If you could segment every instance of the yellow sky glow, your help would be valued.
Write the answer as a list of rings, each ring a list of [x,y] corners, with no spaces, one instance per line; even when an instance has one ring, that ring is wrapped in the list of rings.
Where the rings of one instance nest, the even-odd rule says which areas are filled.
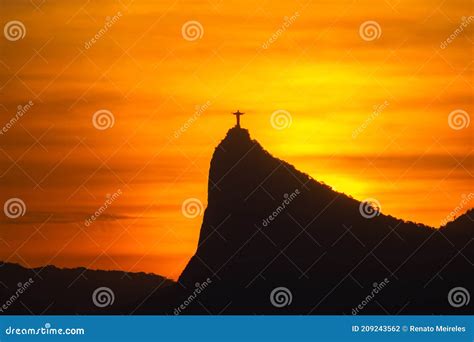
[[[300,170],[357,199],[376,198],[381,202],[383,212],[404,219],[436,226],[472,191],[473,154],[473,125],[456,131],[448,125],[448,113],[460,109],[473,114],[472,22],[444,48],[440,46],[461,25],[463,16],[469,18],[473,8],[468,1],[379,1],[266,2],[244,1],[207,2],[191,1],[142,1],[121,2],[47,1],[36,7],[28,0],[2,2],[2,25],[18,19],[26,26],[26,36],[18,41],[0,40],[0,113],[2,126],[15,116],[18,105],[35,104],[0,139],[1,202],[16,196],[27,204],[27,214],[15,221],[4,217],[0,234],[0,259],[30,266],[52,265],[153,272],[176,279],[196,247],[202,216],[191,219],[182,216],[181,203],[189,197],[199,198],[206,206],[208,169],[213,150],[235,121],[230,113],[238,108],[246,113],[242,118],[243,126],[273,155],[295,165]],[[83,220],[119,188],[123,193],[100,220],[85,228]],[[92,124],[92,114],[101,109],[109,110],[116,119],[113,128],[98,130]],[[182,37],[182,24],[193,19],[203,26],[202,38],[190,42]],[[378,22],[382,36],[372,41],[362,40],[359,31],[360,24],[370,20]],[[291,114],[292,126],[282,130],[273,129],[270,120],[272,112],[282,109]],[[176,138],[175,133],[207,102],[209,106]],[[120,17],[91,45],[90,40],[120,11]],[[293,21],[279,33],[282,25],[297,13]],[[277,38],[263,48],[272,36]]]

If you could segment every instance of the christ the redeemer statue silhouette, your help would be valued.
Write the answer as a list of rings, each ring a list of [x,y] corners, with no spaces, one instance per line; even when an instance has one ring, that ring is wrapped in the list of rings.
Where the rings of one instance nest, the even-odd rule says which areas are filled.
[[[237,112],[231,113],[236,116],[236,126],[234,127],[240,128],[240,116],[246,113],[242,113],[238,110]]]

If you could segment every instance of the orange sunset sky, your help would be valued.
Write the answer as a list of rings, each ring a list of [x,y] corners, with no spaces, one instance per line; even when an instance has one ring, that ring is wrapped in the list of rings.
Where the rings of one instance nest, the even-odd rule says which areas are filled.
[[[215,147],[235,121],[231,111],[245,111],[241,125],[271,153],[337,190],[359,199],[374,198],[380,202],[383,213],[437,227],[473,189],[473,124],[467,125],[473,112],[473,10],[471,0],[429,1],[386,0],[382,1],[130,1],[42,1],[0,1],[2,36],[0,40],[0,125],[4,127],[0,136],[0,203],[19,197],[26,205],[25,215],[11,219],[2,212],[0,234],[0,259],[32,267],[46,265],[152,272],[176,279],[196,248],[202,217],[188,218],[182,214],[181,205],[187,198],[197,198],[206,206],[209,163]],[[93,115],[101,109],[112,113],[114,125],[102,130],[93,125]],[[96,221],[86,225],[84,220],[104,204],[105,200],[120,189],[121,193]],[[270,117],[277,109],[288,112],[292,124],[276,130]],[[25,26],[21,37],[10,37],[4,28],[14,19]],[[19,107],[32,102],[29,109],[5,130]],[[376,21],[375,37],[359,28],[368,21]],[[182,30],[188,21],[197,21],[197,32]],[[450,122],[447,117],[454,111],[460,121]],[[473,204],[463,204],[462,213]]]

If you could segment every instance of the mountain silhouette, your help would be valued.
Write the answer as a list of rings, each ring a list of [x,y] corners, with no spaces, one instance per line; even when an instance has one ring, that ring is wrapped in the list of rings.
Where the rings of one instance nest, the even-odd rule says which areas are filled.
[[[174,282],[166,278],[152,274],[138,273],[130,273],[119,271],[111,271],[89,270],[85,268],[61,269],[54,266],[49,266],[38,268],[28,269],[14,263],[2,263],[0,267],[0,315],[29,314],[43,314],[47,315],[70,314],[132,314],[153,292],[160,291],[164,295],[173,289]],[[100,306],[95,305],[92,298],[95,290],[107,287],[114,298],[109,305],[105,305],[110,298],[96,296]],[[163,303],[161,307],[169,306],[169,303]]]
[[[186,309],[186,313],[201,313],[252,314],[350,314],[381,283],[387,283],[369,303],[355,313],[371,314],[460,313],[472,312],[472,304],[454,309],[447,300],[448,292],[455,287],[463,287],[472,293],[473,285],[473,210],[438,230],[424,225],[407,222],[382,214],[376,209],[338,192],[295,169],[292,165],[273,157],[251,138],[247,130],[234,127],[215,150],[210,166],[208,190],[208,206],[205,212],[197,250],[177,282],[184,287],[183,298],[193,289],[194,284],[209,278],[215,281]],[[292,303],[282,307],[273,305],[270,299],[272,291],[283,286]]]
[[[455,220],[438,229],[424,225],[405,221],[383,214],[377,205],[360,202],[319,182],[265,151],[257,141],[251,139],[248,131],[234,126],[216,148],[210,164],[208,187],[208,205],[204,214],[197,249],[176,283],[159,276],[93,271],[85,271],[87,281],[80,276],[73,287],[67,287],[70,281],[84,271],[51,269],[51,277],[43,281],[42,292],[20,299],[40,312],[49,300],[38,299],[46,293],[49,299],[64,305],[51,304],[55,312],[62,313],[206,314],[472,314],[472,302],[468,299],[473,290],[473,232],[474,210],[470,210]],[[91,294],[99,285],[117,289],[116,298],[123,300],[103,310],[94,307],[90,299]],[[30,270],[22,269],[11,280],[12,284]],[[0,269],[0,279],[5,279],[5,270]],[[67,300],[76,304],[67,307]]]

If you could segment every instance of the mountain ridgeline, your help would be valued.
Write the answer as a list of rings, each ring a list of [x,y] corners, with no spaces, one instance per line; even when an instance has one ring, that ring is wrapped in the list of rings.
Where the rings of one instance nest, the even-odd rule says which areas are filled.
[[[160,277],[155,279],[142,275],[105,281],[110,288],[119,288],[128,299],[122,306],[109,306],[106,311],[63,308],[54,310],[56,304],[51,304],[52,312],[70,313],[173,314],[417,314],[473,314],[473,304],[468,299],[474,288],[473,271],[473,227],[474,213],[472,209],[454,221],[439,229],[404,221],[385,215],[374,208],[338,192],[297,170],[291,165],[272,156],[251,138],[247,130],[234,126],[216,148],[210,164],[208,191],[208,205],[204,214],[197,249],[176,283]],[[102,284],[94,273],[88,273],[94,285]],[[86,293],[93,292],[89,283],[87,289],[75,289]],[[55,292],[58,299],[65,290],[57,288]],[[458,293],[452,293],[462,287],[461,306]],[[19,305],[17,310],[9,313],[25,313]],[[68,291],[69,301],[74,301],[73,293]],[[55,276],[50,276],[45,283],[54,281]]]
[[[291,165],[272,156],[250,137],[248,131],[236,127],[231,129],[215,151],[211,162],[208,189],[208,206],[205,212],[197,250],[177,282],[184,287],[182,291],[183,301],[195,285],[209,277],[214,281],[187,309],[188,313],[263,314],[404,314],[461,313],[472,312],[472,305],[455,308],[448,303],[448,294],[453,287],[463,287],[473,292],[473,210],[468,212],[457,220],[438,230],[424,225],[407,222],[382,214],[367,206],[314,180]]]

